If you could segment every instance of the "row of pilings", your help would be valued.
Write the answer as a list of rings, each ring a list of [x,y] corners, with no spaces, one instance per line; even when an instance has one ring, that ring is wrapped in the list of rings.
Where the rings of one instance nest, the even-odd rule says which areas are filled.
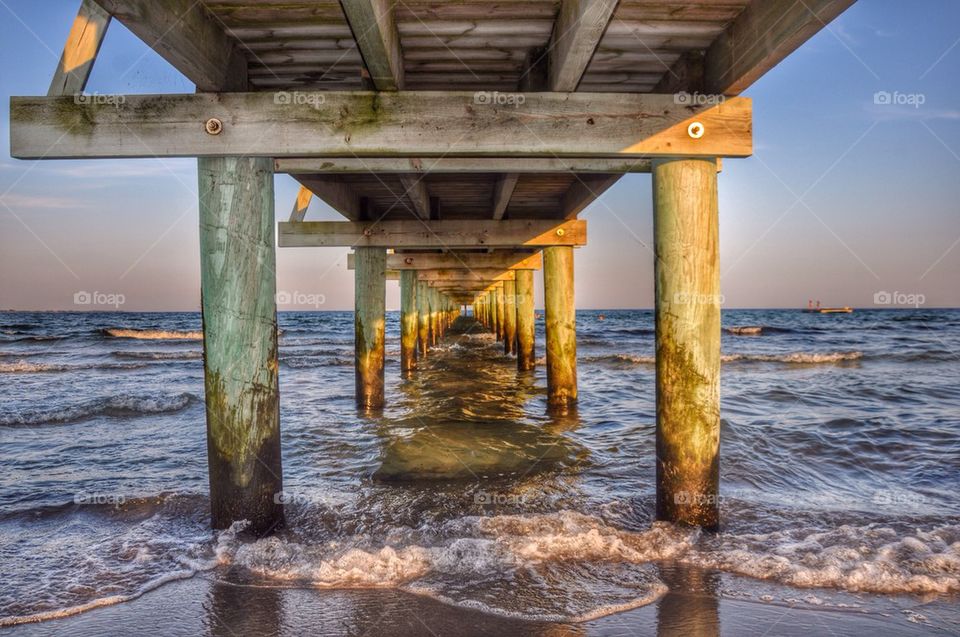
[[[212,526],[224,529],[237,520],[247,520],[252,532],[264,535],[284,523],[280,442],[273,167],[271,160],[248,157],[199,158],[201,278],[207,430]],[[720,329],[717,184],[717,162],[705,158],[658,159],[653,162],[656,386],[657,519],[712,528],[718,527]],[[543,260],[547,394],[550,407],[569,407],[577,403],[576,336],[572,246],[545,246]],[[378,409],[384,405],[384,377],[386,248],[359,246],[356,250],[356,397],[361,409]],[[503,341],[504,351],[517,354],[517,365],[528,371],[535,363],[532,271],[517,271],[516,277],[471,293],[476,316]],[[444,291],[405,272],[401,274],[402,308],[402,369],[409,375],[458,314],[465,289]]]

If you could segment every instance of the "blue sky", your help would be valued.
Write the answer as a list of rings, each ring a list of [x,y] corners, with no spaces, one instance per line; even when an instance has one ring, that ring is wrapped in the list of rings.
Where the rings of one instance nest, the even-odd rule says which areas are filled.
[[[726,307],[796,307],[818,298],[826,305],[873,306],[875,294],[882,291],[921,295],[928,306],[960,306],[960,4],[954,0],[861,0],[747,91],[754,101],[755,155],[749,159],[725,160],[720,186],[722,288]],[[195,160],[60,161],[26,162],[9,158],[9,95],[44,95],[79,3],[75,0],[0,0],[0,179],[0,309],[78,309],[73,298],[78,291],[123,295],[125,310],[191,310],[199,307],[199,270]],[[627,176],[581,215],[589,224],[590,245],[576,252],[576,302],[580,308],[652,307],[653,298],[652,209],[649,175]],[[194,86],[115,21],[111,26],[87,90],[102,93],[190,93]],[[345,249],[279,249],[277,289],[324,301],[321,309],[351,309],[353,301],[353,277],[346,269]],[[296,193],[296,183],[286,175],[276,177],[277,218],[286,218]],[[918,97],[922,104],[875,104],[876,92]],[[340,218],[319,202],[313,202],[309,218]],[[388,284],[388,309],[398,308],[397,284]]]

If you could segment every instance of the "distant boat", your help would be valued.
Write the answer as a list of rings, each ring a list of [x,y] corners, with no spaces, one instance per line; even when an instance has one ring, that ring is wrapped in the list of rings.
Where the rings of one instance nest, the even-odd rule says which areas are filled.
[[[808,307],[801,311],[808,313],[830,314],[841,313],[852,313],[854,309],[848,306],[839,308],[821,307],[819,300],[814,304],[812,300],[808,302]]]

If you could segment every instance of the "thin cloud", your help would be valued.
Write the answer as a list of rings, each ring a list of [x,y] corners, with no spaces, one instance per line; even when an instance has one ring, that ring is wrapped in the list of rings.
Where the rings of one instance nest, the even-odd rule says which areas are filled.
[[[82,209],[89,209],[94,207],[93,203],[73,198],[42,195],[30,195],[9,193],[0,197],[3,204],[16,211],[36,209],[57,210]]]

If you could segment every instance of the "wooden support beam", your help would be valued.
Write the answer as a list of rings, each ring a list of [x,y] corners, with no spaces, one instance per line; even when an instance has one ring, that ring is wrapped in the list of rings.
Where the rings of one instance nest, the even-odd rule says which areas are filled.
[[[409,376],[416,369],[416,360],[418,328],[417,295],[417,272],[408,270],[401,273],[400,283],[401,295],[401,314],[400,318],[401,336],[401,374],[405,377]]]
[[[503,284],[494,289],[496,314],[495,323],[497,340],[502,340],[504,337],[505,327],[504,322],[505,318],[504,297],[504,289]]]
[[[401,51],[400,37],[397,28],[393,9],[396,3],[389,0],[341,0],[341,5],[374,86],[380,91],[396,91],[403,88],[404,78],[403,57]]]
[[[707,51],[704,63],[705,92],[728,95],[738,95],[849,7],[855,0],[754,0],[713,43]]]
[[[719,470],[721,325],[717,174],[716,163],[702,158],[655,162],[653,182],[655,271],[656,377],[657,519],[714,529],[719,525]]]
[[[196,85],[198,91],[241,91],[247,89],[247,62],[244,54],[235,44],[235,40],[226,34],[222,24],[209,14],[202,3],[195,0],[166,0],[159,2],[152,0],[95,0],[98,4]]]
[[[357,248],[357,269],[355,273],[355,382],[357,406],[362,409],[373,410],[382,408],[384,403],[385,323],[385,273],[386,253],[383,248]]]
[[[309,158],[280,158],[275,160],[275,172],[294,175],[328,173],[361,174],[380,174],[503,173],[531,174],[548,173],[648,173],[651,169],[651,161],[645,158],[568,158],[546,157],[535,158],[445,157],[397,157],[377,158],[335,157]]]
[[[210,486],[211,524],[216,529],[224,529],[241,520],[249,520],[249,530],[258,535],[267,534],[283,524],[281,451],[280,444],[277,322],[276,305],[273,171],[269,158],[207,158],[198,161],[201,286],[208,463]]]
[[[431,205],[430,198],[426,184],[422,177],[415,174],[400,174],[399,178],[404,188],[405,193],[417,215],[422,219],[427,220],[431,219]]]
[[[64,47],[61,57],[47,93],[48,96],[70,95],[83,93],[112,17],[92,0],[83,0]]]
[[[656,156],[746,156],[752,153],[751,101],[746,97],[731,98],[713,106],[676,103],[672,95],[631,94],[547,93],[528,94],[523,105],[507,109],[474,103],[474,92],[412,92],[384,93],[327,91],[314,94],[324,107],[280,102],[267,92],[175,95],[125,95],[113,104],[75,103],[73,97],[11,97],[11,155],[26,159],[231,156],[301,157],[314,156],[432,156],[649,158]]]
[[[517,352],[516,342],[517,330],[516,280],[505,280],[503,288],[504,292],[504,353],[509,355]]]
[[[517,220],[495,221],[443,220],[442,221],[405,221],[355,222],[279,222],[279,246],[284,247],[335,247],[374,246],[396,248],[450,249],[487,247],[494,248],[542,247],[553,245],[581,246],[586,244],[586,222],[581,220],[558,221],[554,220]]]
[[[562,197],[560,211],[565,219],[573,219],[589,205],[620,179],[621,175],[614,174],[612,175],[592,175],[578,176],[576,180]]]
[[[493,220],[499,220],[503,219],[508,205],[513,193],[519,179],[519,174],[515,173],[507,173],[500,176],[495,187],[493,195]]]
[[[488,284],[500,281],[504,281],[515,280],[515,271],[510,270],[506,271],[483,269],[485,270],[443,270],[421,271],[416,272],[417,279],[421,281],[461,283],[470,282],[485,282]]]
[[[542,266],[542,256],[540,252],[498,250],[486,253],[449,251],[445,253],[403,253],[387,255],[387,270],[475,270],[540,270]],[[355,257],[353,253],[348,253],[347,267],[352,270],[355,266]]]
[[[517,348],[518,370],[523,371],[533,370],[536,362],[535,349],[535,323],[534,300],[534,276],[532,270],[518,270],[516,280],[517,328]]]
[[[320,175],[320,176],[301,177],[297,178],[305,188],[319,199],[323,201],[337,212],[349,219],[359,221],[363,219],[365,213],[359,193],[350,185],[335,176]],[[291,218],[291,222],[298,221]]]
[[[419,357],[422,358],[426,357],[429,345],[429,297],[428,284],[417,282],[417,289],[418,337]]]
[[[597,48],[618,4],[618,0],[563,0],[555,25],[550,45],[549,61],[548,65],[551,90],[566,92],[575,91]]]
[[[549,407],[561,412],[577,402],[576,331],[576,317],[574,299],[574,272],[573,247],[548,247],[544,251],[544,289],[546,332],[546,363]]]
[[[308,208],[313,196],[312,191],[301,185],[288,221],[293,222],[301,222],[303,221]]]

